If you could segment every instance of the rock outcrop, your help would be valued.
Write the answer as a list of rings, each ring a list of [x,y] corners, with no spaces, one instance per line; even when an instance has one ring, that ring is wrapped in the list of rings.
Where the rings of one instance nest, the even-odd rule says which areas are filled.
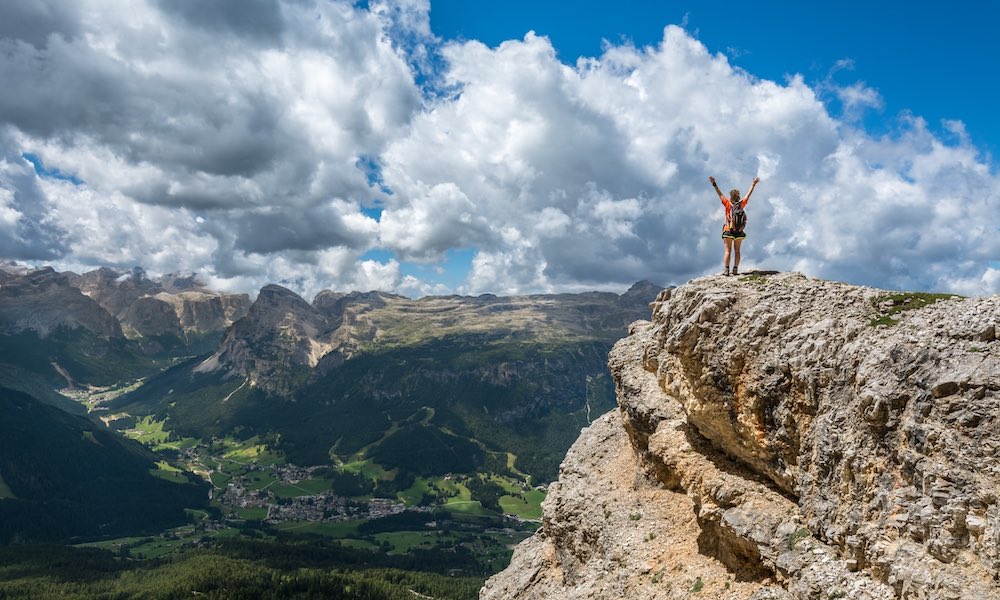
[[[186,336],[195,333],[223,332],[236,321],[246,315],[251,305],[249,296],[245,294],[226,294],[206,291],[188,290],[175,293],[161,292],[149,298],[168,305],[174,314],[177,325]],[[133,323],[130,319],[123,319],[123,322]]]
[[[1000,297],[967,299],[900,294],[785,274],[754,274],[741,277],[709,277],[663,292],[653,305],[652,321],[633,323],[632,333],[614,348],[609,359],[620,407],[586,430],[567,456],[545,502],[543,527],[517,549],[510,567],[490,580],[481,592],[482,599],[575,598],[903,598],[1000,599],[1000,454],[1000,340]]]

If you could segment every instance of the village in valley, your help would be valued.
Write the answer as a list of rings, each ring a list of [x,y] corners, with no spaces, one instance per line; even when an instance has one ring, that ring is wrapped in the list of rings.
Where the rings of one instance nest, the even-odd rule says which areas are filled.
[[[102,421],[153,451],[159,459],[151,472],[162,478],[180,483],[207,482],[211,510],[192,510],[192,524],[151,536],[102,541],[86,545],[110,548],[124,556],[147,559],[191,547],[202,547],[233,536],[265,536],[287,533],[319,535],[351,548],[400,554],[422,549],[431,550],[462,545],[482,561],[503,563],[516,543],[530,536],[539,526],[544,487],[490,475],[454,475],[398,481],[395,473],[357,455],[348,461],[335,460],[331,465],[303,466],[289,463],[281,452],[273,449],[279,440],[257,435],[242,440],[229,436],[206,441],[179,436],[165,427],[166,423],[151,416],[136,418],[123,413],[107,414],[102,405],[119,394],[135,388],[134,384],[115,389],[68,390],[64,392],[100,415]],[[489,510],[473,494],[478,480],[496,478],[491,485],[504,495],[489,503],[495,510]]]

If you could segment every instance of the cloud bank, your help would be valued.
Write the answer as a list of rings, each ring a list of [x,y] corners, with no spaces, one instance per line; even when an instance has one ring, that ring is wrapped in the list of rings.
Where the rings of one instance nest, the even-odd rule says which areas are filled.
[[[548,40],[533,33],[491,49],[476,41],[457,43],[434,39],[425,0],[371,2],[367,9],[345,2],[255,0],[248,2],[50,0],[0,5],[0,76],[7,86],[0,98],[0,257],[79,270],[97,266],[144,266],[154,272],[199,271],[217,287],[250,291],[276,281],[309,296],[322,289],[385,289],[407,294],[619,290],[641,277],[668,284],[720,270],[722,210],[706,179],[745,191],[755,174],[763,178],[751,201],[743,268],[796,269],[808,275],[887,287],[980,294],[1000,292],[998,223],[1000,188],[993,163],[979,155],[959,121],[948,125],[954,139],[938,139],[918,116],[902,115],[889,136],[865,133],[858,115],[882,104],[877,90],[861,81],[832,91],[844,109],[836,115],[798,75],[782,82],[762,80],[729,64],[682,29],[669,25],[657,47],[608,46],[601,56],[562,65]],[[463,284],[446,289],[431,276],[454,250],[473,250]]]

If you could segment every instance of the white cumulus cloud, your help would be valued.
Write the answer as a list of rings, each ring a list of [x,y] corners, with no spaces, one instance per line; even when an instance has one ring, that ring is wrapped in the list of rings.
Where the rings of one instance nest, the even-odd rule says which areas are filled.
[[[754,175],[763,178],[750,202],[743,268],[779,269],[879,286],[977,293],[1000,292],[998,227],[989,216],[1000,212],[1000,189],[993,160],[980,154],[961,120],[942,123],[946,139],[936,136],[918,115],[886,116],[896,124],[886,135],[865,132],[861,114],[884,106],[876,83],[808,84],[798,74],[776,83],[741,70],[679,27],[669,25],[655,47],[607,44],[602,54],[563,65],[548,39],[533,33],[491,48],[477,41],[443,42],[432,35],[428,0],[379,0],[362,7],[346,0],[39,0],[0,5],[0,229],[0,257],[74,268],[141,265],[153,272],[196,270],[218,288],[251,291],[274,281],[309,296],[322,289],[381,289],[408,294],[620,290],[641,277],[666,284],[721,270],[722,207],[707,181],[712,174],[724,189],[746,192]],[[434,265],[447,265],[454,249],[471,256],[468,275],[453,291],[433,281]],[[419,263],[428,279],[414,277],[411,263]],[[37,174],[25,155],[44,163]]]
[[[574,66],[560,64],[548,39],[531,34],[491,49],[475,41],[445,46],[446,79],[457,92],[439,100],[415,117],[407,135],[390,143],[383,157],[386,184],[396,193],[386,201],[393,211],[410,217],[410,237],[383,236],[383,243],[412,255],[439,247],[440,236],[431,235],[436,216],[421,189],[445,185],[467,198],[489,229],[481,232],[466,291],[522,291],[622,285],[641,276],[668,283],[720,269],[722,210],[706,179],[714,174],[726,191],[734,187],[746,192],[754,175],[763,178],[749,205],[749,238],[744,247],[744,268],[799,269],[812,275],[886,286],[945,289],[955,286],[955,269],[979,281],[988,268],[987,257],[1000,255],[995,226],[985,225],[981,217],[999,204],[996,177],[965,137],[950,145],[934,137],[920,119],[906,119],[891,137],[876,137],[832,115],[816,93],[797,75],[782,84],[757,78],[731,66],[722,54],[713,54],[682,29],[670,26],[658,47],[609,46],[601,57],[582,59]],[[841,100],[853,108],[881,106],[878,92],[862,83],[842,88]],[[965,131],[953,122],[950,131]]]

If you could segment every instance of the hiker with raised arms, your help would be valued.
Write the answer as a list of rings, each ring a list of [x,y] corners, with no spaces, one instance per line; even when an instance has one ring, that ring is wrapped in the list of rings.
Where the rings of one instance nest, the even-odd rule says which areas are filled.
[[[722,236],[725,249],[724,256],[724,275],[730,275],[730,257],[735,248],[735,253],[732,274],[737,275],[740,261],[740,250],[742,242],[746,237],[745,228],[747,220],[745,208],[756,185],[760,181],[760,177],[755,177],[745,197],[741,201],[739,189],[731,189],[729,199],[724,196],[716,183],[715,178],[710,175],[709,179],[725,209],[726,220],[723,227]]]

